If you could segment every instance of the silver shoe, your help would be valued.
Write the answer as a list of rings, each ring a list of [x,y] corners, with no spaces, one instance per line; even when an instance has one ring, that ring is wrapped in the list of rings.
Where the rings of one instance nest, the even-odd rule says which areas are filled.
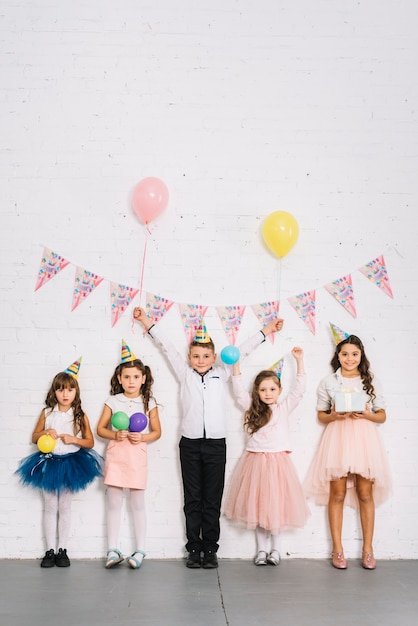
[[[267,558],[267,562],[272,565],[276,566],[279,565],[280,561],[280,555],[278,551],[274,549],[268,554]]]
[[[267,560],[268,554],[266,551],[260,550],[254,559],[254,564],[257,566],[267,565]]]

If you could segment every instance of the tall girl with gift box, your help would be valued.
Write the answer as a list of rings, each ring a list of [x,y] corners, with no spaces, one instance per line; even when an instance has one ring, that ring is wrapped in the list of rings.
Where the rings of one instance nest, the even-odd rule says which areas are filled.
[[[331,363],[334,372],[320,382],[317,392],[317,419],[326,426],[305,481],[306,492],[313,497],[317,504],[328,505],[328,517],[332,543],[332,565],[338,569],[347,569],[342,543],[343,508],[345,504],[359,509],[363,536],[362,555],[362,567],[372,571],[376,566],[372,545],[374,529],[375,506],[383,502],[390,494],[391,484],[389,465],[383,443],[377,425],[386,422],[385,404],[379,383],[370,371],[370,364],[361,341],[356,335],[346,335],[338,342]],[[365,393],[363,411],[336,412],[336,393],[349,389]]]

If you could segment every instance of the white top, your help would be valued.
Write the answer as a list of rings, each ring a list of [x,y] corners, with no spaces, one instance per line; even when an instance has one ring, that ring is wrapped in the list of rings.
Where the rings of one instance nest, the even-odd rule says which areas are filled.
[[[372,411],[375,412],[380,409],[385,409],[386,407],[383,396],[380,382],[374,377],[372,382],[376,396],[373,400],[363,389],[363,385],[361,377],[351,378],[344,378],[341,373],[341,368],[338,368],[337,371],[324,378],[320,383],[317,390],[317,402],[316,411],[329,411],[334,403],[334,396],[336,391],[340,391],[346,388],[350,388],[359,391],[363,391],[367,399],[366,401]]]
[[[245,450],[252,452],[268,452],[272,453],[281,452],[292,452],[290,440],[289,423],[288,417],[300,402],[304,394],[306,387],[306,374],[297,374],[296,379],[290,387],[289,392],[284,400],[272,406],[272,414],[269,422],[253,434],[247,434],[248,438]],[[243,388],[241,375],[232,377],[234,394],[239,405],[244,411],[248,410],[251,404],[251,395]]]
[[[74,417],[72,406],[68,411],[64,412],[59,411],[58,404],[52,409],[45,409],[45,430],[50,429],[55,429],[58,435],[65,434],[74,435],[73,423]],[[58,438],[52,453],[55,455],[62,455],[77,452],[81,447],[74,444],[64,444],[62,440]],[[78,438],[82,438],[81,431],[77,435]]]
[[[145,414],[142,396],[130,398],[121,393],[109,397],[104,403],[112,410],[112,414],[119,411],[126,413],[130,417],[136,413],[141,413]],[[155,399],[150,397],[148,411],[150,411],[157,406]],[[150,432],[149,425],[149,419],[147,414],[147,425],[145,429],[141,431],[142,435]],[[112,430],[116,430],[112,424]]]
[[[156,324],[150,328],[148,332],[165,353],[174,371],[176,377],[180,384],[180,398],[182,414],[182,420],[181,435],[187,438],[196,439],[205,437],[212,439],[221,439],[226,437],[226,419],[225,415],[226,395],[226,384],[231,376],[230,368],[223,364],[213,366],[209,371],[202,375],[195,371],[186,359],[177,350]],[[245,342],[239,347],[241,358],[246,356],[265,340],[265,336],[260,330],[256,335]]]

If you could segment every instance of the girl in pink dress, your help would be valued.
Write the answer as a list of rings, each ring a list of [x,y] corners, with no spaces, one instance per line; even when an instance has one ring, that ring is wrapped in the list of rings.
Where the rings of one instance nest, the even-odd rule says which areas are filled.
[[[104,483],[107,487],[107,514],[108,548],[106,565],[108,569],[122,562],[125,558],[118,547],[121,515],[123,500],[123,490],[128,489],[130,493],[130,501],[136,541],[136,549],[126,560],[131,569],[139,569],[146,554],[145,549],[146,519],[144,491],[146,487],[148,471],[147,460],[147,444],[160,439],[161,429],[157,404],[152,394],[153,379],[150,368],[138,360],[123,341],[122,350],[122,361],[116,368],[111,380],[111,395],[106,401],[97,428],[97,434],[101,437],[109,440],[105,458]],[[141,428],[140,432],[127,425],[123,430],[112,425],[112,416],[117,412],[127,419],[139,413],[146,423],[145,428]]]
[[[282,390],[280,378],[271,370],[263,370],[255,378],[251,395],[242,388],[239,363],[233,365],[233,390],[239,405],[245,410],[244,419],[244,426],[248,436],[246,448],[234,471],[225,497],[224,510],[226,517],[244,525],[248,529],[255,530],[258,553],[253,561],[257,566],[269,564],[278,565],[280,561],[279,539],[282,528],[303,527],[307,520],[309,512],[300,482],[290,457],[291,448],[288,417],[302,399],[306,385],[302,349],[295,346],[291,352],[297,363],[297,378],[283,402],[278,402]]]
[[[347,569],[342,545],[343,504],[359,507],[363,538],[362,566],[368,570],[375,569],[376,563],[373,554],[372,542],[374,529],[375,507],[389,496],[391,489],[390,472],[386,453],[377,426],[386,420],[385,406],[379,383],[373,376],[361,340],[356,336],[350,335],[338,343],[330,364],[335,372],[322,380],[317,390],[317,408],[319,421],[326,425],[317,450],[305,481],[306,492],[315,499],[317,504],[328,505],[328,516],[332,542],[332,565],[338,569]],[[335,393],[344,389],[350,389],[365,393],[364,411],[338,413],[335,409]]]

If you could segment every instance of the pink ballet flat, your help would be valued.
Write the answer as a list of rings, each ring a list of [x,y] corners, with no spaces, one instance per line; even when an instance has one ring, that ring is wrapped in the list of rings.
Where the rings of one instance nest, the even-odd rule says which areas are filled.
[[[368,553],[370,552],[363,551],[362,554],[362,567],[365,569],[370,570],[374,570],[376,567],[376,561],[375,561],[373,553]]]
[[[331,554],[332,560],[332,565],[337,569],[347,569],[347,561],[345,560],[343,552],[334,552]]]

